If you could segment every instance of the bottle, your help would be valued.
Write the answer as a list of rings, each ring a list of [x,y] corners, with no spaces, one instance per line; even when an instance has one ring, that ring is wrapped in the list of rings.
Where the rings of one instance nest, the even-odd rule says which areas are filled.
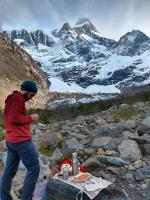
[[[62,171],[62,178],[65,180],[67,180],[69,176],[69,174],[68,167],[64,167]]]
[[[78,174],[79,173],[79,169],[78,166],[79,168],[78,163],[77,153],[75,152],[73,153],[72,154],[72,175],[74,176]]]

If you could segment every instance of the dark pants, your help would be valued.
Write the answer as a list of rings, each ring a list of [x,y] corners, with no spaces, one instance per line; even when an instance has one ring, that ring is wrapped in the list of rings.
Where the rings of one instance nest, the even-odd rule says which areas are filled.
[[[12,180],[16,173],[17,172],[20,160],[21,159],[27,170],[27,173],[24,181],[21,198],[23,200],[32,200],[32,197],[39,174],[40,169],[39,164],[39,159],[37,150],[36,150],[34,145],[31,140],[13,144],[8,142],[6,142],[6,143],[8,150],[6,164],[4,172],[2,177],[1,184],[1,200],[12,200],[12,198],[10,194]]]

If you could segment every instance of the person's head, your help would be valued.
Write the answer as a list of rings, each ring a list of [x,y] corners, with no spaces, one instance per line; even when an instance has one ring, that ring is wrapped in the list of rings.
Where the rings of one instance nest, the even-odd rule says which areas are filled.
[[[25,101],[27,101],[31,99],[35,96],[38,90],[38,88],[35,82],[36,81],[30,80],[26,80],[22,82],[21,87],[21,93],[23,94]]]

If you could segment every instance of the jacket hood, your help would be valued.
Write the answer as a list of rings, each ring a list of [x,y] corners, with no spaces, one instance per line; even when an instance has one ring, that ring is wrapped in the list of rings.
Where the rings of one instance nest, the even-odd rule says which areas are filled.
[[[6,101],[5,99],[5,104],[7,104],[10,100],[16,96],[22,96],[20,92],[18,91],[13,91],[13,93],[7,96]]]

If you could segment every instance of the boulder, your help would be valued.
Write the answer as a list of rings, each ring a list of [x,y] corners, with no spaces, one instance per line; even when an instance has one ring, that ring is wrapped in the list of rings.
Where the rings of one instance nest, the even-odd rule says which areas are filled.
[[[77,200],[77,198],[76,197],[79,191],[80,190],[66,183],[56,179],[53,179],[48,182],[46,190],[46,200],[51,200],[49,199],[56,200]],[[119,189],[115,189],[111,187],[109,187],[104,189],[92,200],[129,200],[128,194],[123,190]],[[90,200],[90,198],[84,193],[83,192],[83,196],[82,200]]]
[[[131,162],[133,162],[137,160],[140,160],[142,157],[142,155],[137,143],[135,141],[131,140],[125,140],[119,145],[118,149],[120,153],[122,158]]]

